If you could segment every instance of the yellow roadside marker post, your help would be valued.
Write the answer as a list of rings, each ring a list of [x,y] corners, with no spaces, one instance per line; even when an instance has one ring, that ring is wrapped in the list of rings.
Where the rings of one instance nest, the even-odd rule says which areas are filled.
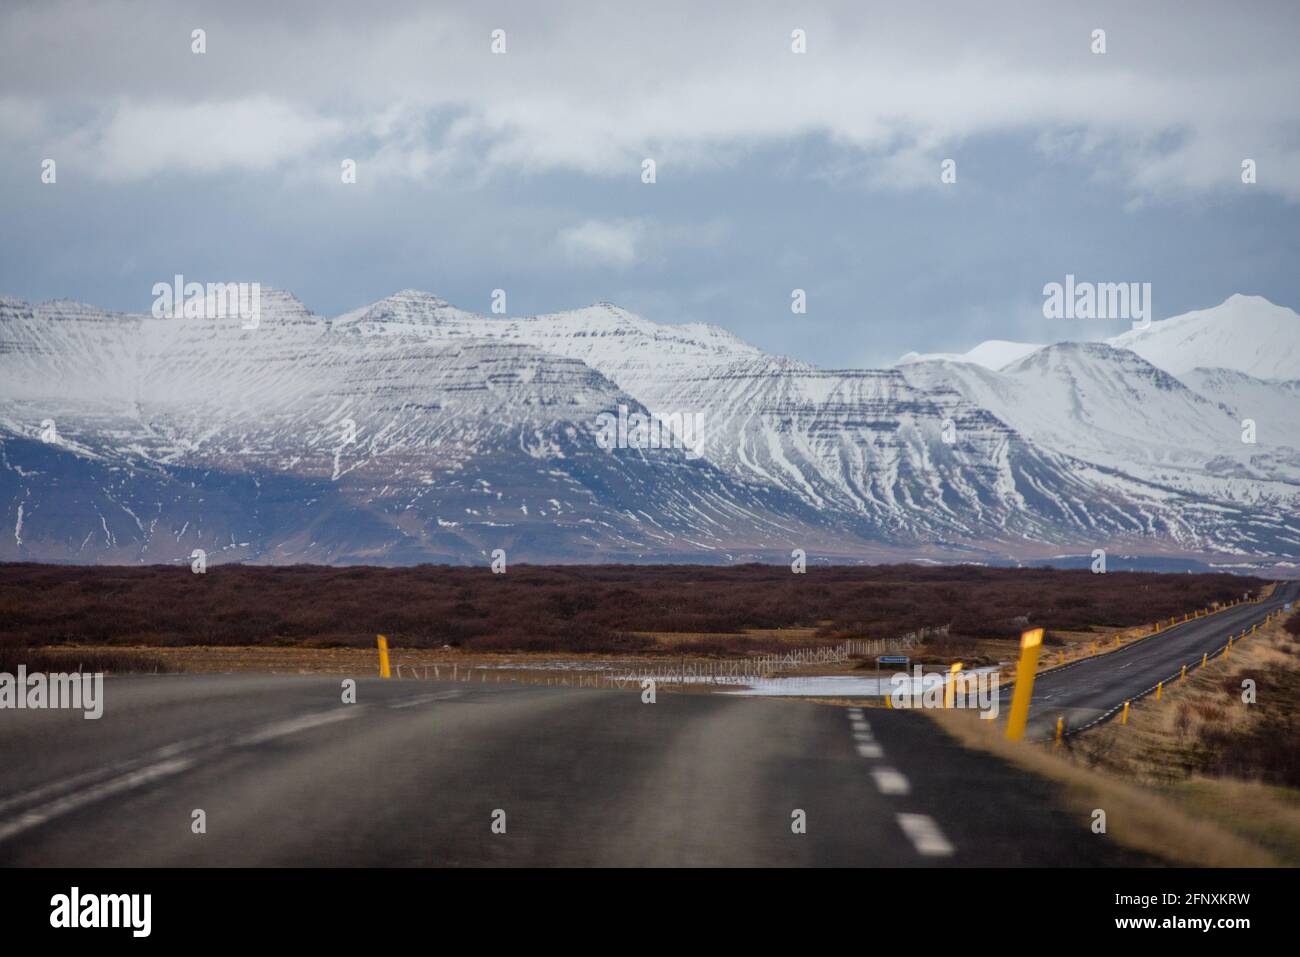
[[[1202,664],[1202,668],[1206,667],[1208,659],[1208,653],[1203,653]]]
[[[954,662],[950,667],[950,671],[945,689],[944,704],[945,709],[949,709],[954,707],[957,675],[961,671],[963,666],[961,662]]]
[[[384,635],[378,635],[377,640],[379,656],[380,674],[382,678],[391,678],[387,639]]]
[[[1121,725],[1126,726],[1128,723],[1130,702],[1125,700],[1121,717]]]
[[[1059,748],[1061,747],[1063,739],[1064,718],[1062,714],[1058,719],[1056,729],[1054,747]]]
[[[1179,682],[1181,683],[1185,681],[1186,671],[1186,666],[1185,664],[1181,666]]]
[[[1120,635],[1116,634],[1114,637],[1115,639],[1115,643],[1116,647],[1119,647],[1121,640]]]
[[[1021,653],[1016,672],[1016,680],[1006,732],[1007,739],[1013,741],[1022,740],[1025,731],[1035,675],[1044,633],[1042,627],[1023,632],[1021,639]]]
[[[1161,700],[1162,694],[1163,685],[1163,681],[1157,683],[1155,698],[1157,702]]]

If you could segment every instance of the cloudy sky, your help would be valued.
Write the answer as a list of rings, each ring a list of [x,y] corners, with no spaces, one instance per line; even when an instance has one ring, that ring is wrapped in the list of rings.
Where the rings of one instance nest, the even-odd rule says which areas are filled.
[[[1295,56],[1300,10],[1295,3],[745,3],[482,3],[9,3],[0,12],[0,293],[34,301],[67,296],[118,309],[148,310],[152,285],[179,272],[196,281],[256,280],[293,291],[314,311],[331,316],[409,286],[434,292],[465,308],[487,312],[493,288],[506,289],[510,314],[525,315],[611,300],[657,321],[713,321],[765,348],[831,366],[888,364],[905,351],[963,350],[989,337],[1049,341],[1117,334],[1126,324],[1043,319],[1043,284],[1065,278],[1152,282],[1155,319],[1247,292],[1300,308],[1300,67]],[[807,290],[808,314],[790,313],[793,288]],[[342,160],[356,160],[357,183],[341,183]],[[1256,161],[1257,183],[1242,183],[1242,160]],[[792,53],[792,30],[805,30],[807,53]],[[40,181],[44,159],[56,160],[56,183]],[[956,183],[940,182],[943,160],[955,161]],[[206,31],[206,53],[192,53],[193,30]],[[644,159],[655,160],[657,182],[642,183]],[[1091,52],[1095,29],[1105,29],[1106,53]],[[492,31],[504,30],[506,53],[492,53]]]

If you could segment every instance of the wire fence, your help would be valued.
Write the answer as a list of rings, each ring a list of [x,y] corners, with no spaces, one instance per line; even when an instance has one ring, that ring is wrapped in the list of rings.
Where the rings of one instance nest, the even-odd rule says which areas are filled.
[[[877,656],[902,654],[931,638],[945,636],[949,630],[945,627],[924,628],[896,638],[880,639],[850,639],[835,645],[798,648],[780,652],[726,659],[682,658],[653,665],[649,660],[630,660],[609,663],[585,673],[543,669],[532,675],[522,675],[512,669],[497,669],[458,665],[407,666],[405,675],[399,661],[396,674],[397,678],[428,678],[486,682],[502,680],[501,670],[511,671],[503,680],[577,687],[622,686],[647,679],[668,684],[736,684],[820,665],[844,664],[854,659],[870,659]]]

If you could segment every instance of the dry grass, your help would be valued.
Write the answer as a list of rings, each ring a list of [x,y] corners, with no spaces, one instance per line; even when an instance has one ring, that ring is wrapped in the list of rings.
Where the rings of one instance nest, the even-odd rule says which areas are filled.
[[[1300,866],[1300,793],[1296,789],[1266,784],[1262,782],[1196,776],[1173,787],[1171,797],[1191,813],[1217,822],[1268,851],[1286,865],[1292,867]]]
[[[73,672],[96,673],[148,673],[177,670],[151,651],[130,652],[117,649],[66,647],[29,648],[24,646],[0,645],[0,673],[16,674],[19,666],[24,666],[28,673],[58,673]]]
[[[1165,688],[1160,702],[1151,695],[1132,705],[1128,727],[1110,722],[1075,738],[1076,749],[1087,762],[1158,783],[1181,780],[1194,773],[1210,771],[1224,760],[1225,753],[1246,754],[1262,733],[1294,748],[1295,737],[1284,730],[1300,720],[1300,644],[1276,621],[1246,639],[1235,642],[1230,655],[1211,660],[1208,667],[1191,670],[1184,681],[1174,681]],[[1275,760],[1257,762],[1260,767],[1240,767],[1234,776],[1246,778],[1281,773],[1286,779],[1275,782],[1300,786],[1300,768],[1293,770]],[[1243,700],[1243,682],[1248,679],[1255,682],[1259,702],[1247,705]]]
[[[1234,644],[1231,654],[1191,673],[1185,681],[1171,684],[1158,703],[1151,695],[1132,707],[1128,727],[1112,722],[1079,736],[1071,743],[1077,759],[1090,767],[1158,788],[1179,804],[1263,846],[1290,865],[1300,865],[1300,644],[1275,621],[1257,634]],[[1244,680],[1256,682],[1258,703],[1246,704],[1242,698]]]
[[[954,710],[923,711],[968,747],[981,749],[1062,786],[1067,803],[1080,814],[1080,827],[1085,826],[1093,810],[1101,807],[1106,813],[1108,836],[1133,849],[1179,865],[1213,867],[1261,867],[1282,865],[1283,861],[1268,850],[1210,818],[1198,816],[1191,809],[1152,788],[1127,781],[1116,775],[1097,768],[1086,767],[1069,757],[1042,745],[1007,741],[1001,723],[982,721],[972,711]]]
[[[1021,766],[1064,784],[1073,804],[1081,809],[1106,808],[1111,833],[1125,844],[1181,864],[1212,866],[1300,865],[1300,644],[1276,621],[1235,646],[1227,659],[1218,659],[1166,688],[1159,703],[1150,695],[1132,706],[1127,727],[1113,720],[1069,739],[1069,747],[1058,752],[1042,746],[1006,742],[1001,731],[955,711],[930,714],[966,743],[992,751]],[[1243,679],[1256,681],[1260,703],[1247,706],[1241,698]]]

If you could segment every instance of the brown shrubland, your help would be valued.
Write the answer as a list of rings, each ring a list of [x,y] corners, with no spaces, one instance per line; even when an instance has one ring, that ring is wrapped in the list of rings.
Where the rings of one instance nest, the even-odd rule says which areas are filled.
[[[964,639],[1015,638],[1026,626],[1071,631],[1137,625],[1231,599],[1265,584],[1259,579],[1213,574],[1093,573],[1075,570],[899,565],[814,567],[797,576],[784,566],[513,566],[501,576],[486,568],[421,566],[407,568],[219,565],[198,576],[185,567],[62,566],[0,563],[0,645],[252,646],[358,647],[372,644],[376,633],[387,634],[395,647],[434,648],[444,645],[475,651],[645,652],[663,649],[650,633],[694,633],[689,652],[726,655],[779,647],[777,640],[743,634],[750,629],[808,628],[811,644],[830,644],[846,638],[890,638],[923,628],[949,626],[946,640],[958,649]]]

